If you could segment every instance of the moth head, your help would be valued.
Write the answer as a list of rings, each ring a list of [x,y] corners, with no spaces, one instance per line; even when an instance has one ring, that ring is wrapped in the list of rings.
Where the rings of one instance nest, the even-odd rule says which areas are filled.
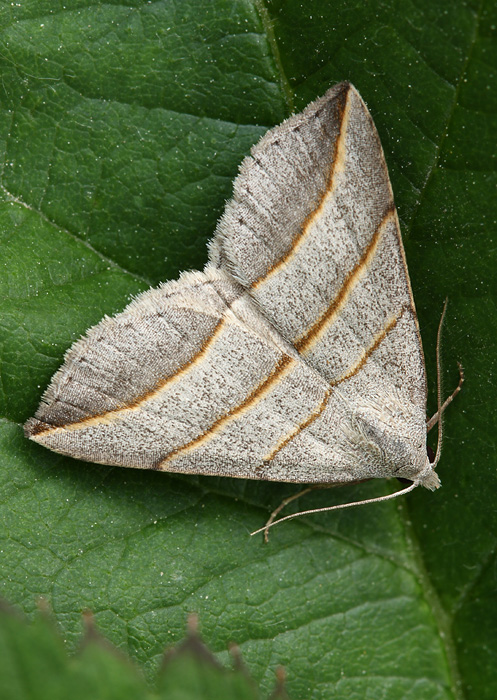
[[[430,481],[427,468],[438,479],[431,466],[426,452],[426,431],[424,415],[422,411],[411,405],[407,405],[396,400],[387,400],[380,403],[373,402],[356,410],[352,420],[352,441],[360,454],[359,458],[363,462],[363,466],[373,477],[380,478],[399,477],[426,484],[420,481],[421,474],[426,482]]]

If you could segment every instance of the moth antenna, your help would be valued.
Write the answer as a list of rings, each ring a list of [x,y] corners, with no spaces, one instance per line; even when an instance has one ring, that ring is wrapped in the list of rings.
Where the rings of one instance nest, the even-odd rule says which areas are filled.
[[[251,536],[264,532],[265,534],[265,539],[267,542],[267,532],[270,527],[288,520],[302,516],[357,506],[371,504],[394,499],[400,496],[408,493],[418,486],[420,482],[416,481],[407,487],[394,493],[374,498],[326,507],[308,510],[289,515],[272,522],[270,521],[263,527],[251,533]]]
[[[443,414],[448,406],[454,399],[461,390],[463,384],[465,380],[464,369],[461,363],[458,361],[459,376],[459,380],[458,384],[455,389],[452,393],[444,402],[439,413]],[[428,420],[426,425],[427,429],[427,432],[429,432],[439,420],[439,415],[438,411]]]
[[[290,503],[304,495],[319,487],[317,486],[311,486],[283,500],[278,507],[274,510],[266,523],[264,535],[264,540],[267,544],[268,538],[268,530],[271,525],[279,513]]]
[[[437,334],[436,355],[437,377],[437,411],[427,423],[427,432],[438,422],[438,430],[437,449],[435,457],[431,467],[435,469],[439,461],[441,455],[443,436],[443,415],[446,409],[460,391],[465,378],[463,366],[458,361],[459,373],[459,382],[456,388],[448,398],[442,404],[442,390],[441,367],[440,351],[441,345],[442,329],[448,302],[446,298],[440,320]]]

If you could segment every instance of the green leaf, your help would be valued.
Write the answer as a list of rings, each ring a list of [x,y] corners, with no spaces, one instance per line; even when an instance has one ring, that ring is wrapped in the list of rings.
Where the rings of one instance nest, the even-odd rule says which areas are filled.
[[[227,700],[257,700],[259,696],[255,687],[244,670],[240,657],[235,655],[238,668],[232,671],[225,670],[199,638],[196,629],[190,630],[187,637],[177,648],[167,653],[159,675],[158,688],[160,696],[168,700],[187,700],[191,698],[197,700],[216,700],[220,697]]]
[[[496,176],[497,106],[497,5],[490,0],[420,0],[415,5],[375,0],[365,3],[284,0],[207,0],[91,5],[81,0],[0,3],[0,146],[3,158],[0,194],[0,593],[30,615],[40,594],[48,600],[70,650],[79,640],[81,610],[91,608],[101,631],[153,678],[164,648],[182,639],[185,615],[197,611],[208,646],[224,660],[228,643],[236,638],[250,671],[268,695],[276,665],[285,666],[291,698],[349,698],[493,700],[497,695],[495,562],[497,519],[495,507],[496,261],[493,235],[497,218]],[[432,413],[435,409],[435,335],[445,296],[449,297],[443,348],[446,393],[457,383],[457,359],[467,371],[463,392],[448,410],[443,458],[438,468],[444,487],[434,494],[419,491],[400,501],[301,519],[273,529],[268,547],[247,534],[264,523],[271,509],[296,490],[287,485],[146,473],[83,463],[58,456],[23,439],[22,423],[35,412],[42,392],[72,342],[103,316],[122,309],[134,293],[206,262],[206,247],[242,159],[265,130],[345,78],[353,82],[369,105],[383,143],[397,203],[427,359]],[[305,499],[305,508],[387,493],[394,486],[379,482],[315,493]]]
[[[222,667],[204,644],[195,630],[190,630],[186,639],[176,648],[167,653],[156,682],[157,692],[152,691],[134,665],[96,631],[91,616],[87,616],[86,634],[77,653],[69,659],[59,634],[46,614],[36,616],[35,621],[30,624],[0,603],[0,695],[3,700],[86,700],[90,697],[94,700],[208,700],[220,698],[224,700],[256,700],[260,697],[239,660],[234,671]],[[285,698],[283,686],[278,682],[277,697]]]

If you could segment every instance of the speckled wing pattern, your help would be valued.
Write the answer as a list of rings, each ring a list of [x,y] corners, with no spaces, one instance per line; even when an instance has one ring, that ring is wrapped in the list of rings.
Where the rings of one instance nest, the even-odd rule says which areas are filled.
[[[103,319],[68,351],[62,368],[55,374],[34,418],[25,423],[26,435],[51,449],[81,459],[108,464],[168,471],[307,483],[338,483],[373,477],[401,476],[415,480],[426,467],[426,383],[422,348],[397,217],[383,153],[374,124],[357,90],[344,82],[264,136],[241,165],[232,196],[211,243],[209,261],[203,272],[184,273],[179,279],[142,294],[117,316]],[[436,479],[433,471],[425,485],[433,486]]]

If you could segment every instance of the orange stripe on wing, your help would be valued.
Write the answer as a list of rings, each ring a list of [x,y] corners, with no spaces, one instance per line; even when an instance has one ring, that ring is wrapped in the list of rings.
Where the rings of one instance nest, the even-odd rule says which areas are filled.
[[[227,424],[241,415],[261,400],[271,391],[272,387],[282,379],[282,377],[294,367],[297,361],[288,355],[283,355],[272,371],[246,398],[242,403],[236,406],[218,419],[206,430],[198,436],[187,443],[178,447],[172,451],[158,463],[157,470],[163,468],[163,465],[181,454],[189,451],[208,441]]]
[[[290,258],[295,255],[309,233],[314,222],[321,214],[328,197],[332,192],[335,186],[337,176],[344,170],[345,164],[345,140],[348,122],[350,107],[348,100],[349,91],[347,90],[344,102],[339,104],[339,111],[340,127],[338,135],[334,145],[334,154],[326,188],[317,207],[308,215],[304,222],[300,231],[295,237],[291,245],[284,255],[280,258],[268,269],[266,273],[252,283],[251,288],[256,289],[287,264]]]
[[[359,358],[349,370],[344,373],[341,377],[332,381],[330,386],[335,386],[355,376],[362,368],[370,357],[379,346],[384,339],[395,327],[408,309],[408,307],[403,306],[396,316],[391,317],[383,329],[378,333],[369,347],[365,349]]]
[[[318,318],[302,336],[294,341],[295,348],[303,353],[310,352],[314,346],[333,323],[334,319],[346,302],[355,287],[366,271],[375,255],[386,226],[396,217],[393,203],[378,226],[362,256],[346,278],[341,288],[336,296]]]
[[[218,336],[222,333],[226,320],[224,316],[219,321],[212,332],[198,352],[173,375],[171,375],[159,381],[153,388],[133,399],[130,403],[115,409],[98,414],[70,423],[60,426],[50,426],[49,424],[39,421],[39,426],[35,424],[29,435],[35,438],[47,433],[54,433],[58,431],[70,431],[85,428],[104,423],[110,424],[122,414],[129,411],[133,411],[139,409],[143,403],[157,395],[168,385],[176,381],[203,359],[205,355],[213,344]]]
[[[271,452],[263,459],[263,464],[256,469],[260,470],[263,469],[275,456],[282,449],[301,432],[305,429],[321,415],[325,408],[331,393],[331,389],[326,390],[324,398],[316,409],[301,423],[297,426],[278,442]]]

